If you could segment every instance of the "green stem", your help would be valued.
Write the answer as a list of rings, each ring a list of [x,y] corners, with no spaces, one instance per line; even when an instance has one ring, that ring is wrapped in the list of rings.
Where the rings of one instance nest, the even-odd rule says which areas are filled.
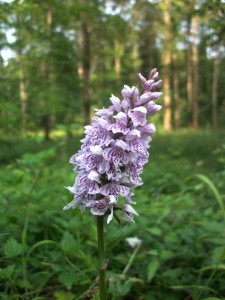
[[[107,300],[106,290],[105,277],[105,269],[104,262],[105,264],[104,257],[104,216],[98,216],[97,219],[97,224],[98,242],[98,246],[99,264],[99,284],[100,296],[100,300]]]
[[[122,273],[124,275],[126,275],[132,264],[140,248],[141,244],[138,244],[134,250],[133,253],[130,258]]]

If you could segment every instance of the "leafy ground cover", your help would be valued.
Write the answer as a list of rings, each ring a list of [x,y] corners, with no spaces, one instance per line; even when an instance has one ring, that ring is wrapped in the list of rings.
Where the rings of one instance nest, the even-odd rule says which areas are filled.
[[[206,300],[225,299],[224,277],[225,273],[225,212],[224,207],[225,153],[224,134],[220,132],[216,133],[202,132],[184,132],[167,135],[156,135],[152,144],[150,162],[146,167],[143,176],[145,184],[135,190],[136,208],[140,215],[134,224],[120,223],[114,222],[105,228],[106,244],[117,244],[109,255],[108,266],[109,299],[186,300]],[[58,140],[44,145],[39,143],[8,141],[1,155],[2,163],[0,174],[1,200],[0,221],[0,299],[7,300],[23,299],[46,300],[98,299],[96,279],[98,265],[96,244],[97,240],[95,218],[87,212],[82,214],[77,210],[63,212],[62,207],[71,200],[71,196],[63,187],[73,183],[74,175],[68,162],[69,157],[79,148],[79,137],[68,140]],[[132,249],[126,241],[126,237],[137,237],[143,241],[140,247]]]

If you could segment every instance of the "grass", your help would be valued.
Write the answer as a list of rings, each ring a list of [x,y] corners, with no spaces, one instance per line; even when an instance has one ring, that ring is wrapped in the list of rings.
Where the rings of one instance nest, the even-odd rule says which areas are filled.
[[[144,185],[135,190],[136,209],[141,216],[135,218],[136,224],[123,223],[119,226],[116,221],[106,227],[106,244],[117,244],[110,254],[107,276],[109,280],[109,299],[142,299],[153,300],[157,299],[180,300],[225,299],[224,276],[225,242],[224,199],[225,191],[224,184],[225,174],[224,169],[225,149],[221,143],[224,133],[196,132],[180,132],[169,134],[159,134],[154,137],[150,153],[150,162],[146,167],[143,175]],[[58,300],[75,299],[90,299],[87,294],[96,299],[97,287],[91,283],[96,279],[98,266],[97,253],[96,219],[87,212],[82,214],[77,210],[63,212],[62,207],[72,199],[64,186],[73,184],[74,174],[68,162],[69,157],[78,150],[80,136],[70,140],[60,139],[47,143],[20,140],[0,141],[5,150],[1,153],[2,165],[0,172],[1,201],[0,224],[1,231],[0,258],[0,299],[6,300],[29,299],[54,299]],[[143,241],[136,254],[129,246],[125,238],[135,236]],[[128,272],[122,274],[127,267]],[[122,239],[117,243],[118,238]]]

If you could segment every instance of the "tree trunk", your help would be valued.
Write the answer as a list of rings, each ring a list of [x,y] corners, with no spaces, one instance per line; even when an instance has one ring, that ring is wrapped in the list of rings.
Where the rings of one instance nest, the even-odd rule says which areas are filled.
[[[47,104],[48,109],[43,113],[42,122],[44,129],[44,137],[46,141],[50,140],[51,122],[51,115],[49,109],[49,104]],[[48,40],[47,45],[47,49],[48,57],[50,57],[51,49],[51,44],[52,24],[52,8],[50,5],[47,9],[46,20],[47,30]],[[50,85],[51,87],[50,78],[50,68],[49,61],[47,58],[44,64],[45,74],[46,85],[48,90],[49,93],[50,91]]]
[[[170,0],[165,0],[164,4],[165,4],[163,12],[163,17],[165,29],[164,40],[164,47],[162,56],[163,58],[164,63],[163,70],[164,102],[164,129],[167,131],[171,131],[172,127],[172,123],[171,125],[172,120],[171,99],[171,94],[170,77],[171,55],[171,51],[170,47],[171,41],[171,22],[169,9],[170,5]]]
[[[83,113],[84,125],[90,124],[91,116],[91,111],[90,88],[90,73],[91,63],[90,38],[90,34],[88,26],[86,19],[84,15],[82,15],[81,18],[81,27],[80,31],[77,32],[77,44],[78,50],[80,53],[80,58],[78,62],[78,75],[80,80],[81,96],[82,100],[81,105],[82,103]]]
[[[187,66],[186,72],[187,76],[187,81],[186,85],[188,104],[189,112],[193,111],[192,110],[193,92],[193,82],[192,65],[192,50],[190,44],[190,22],[188,22],[187,35]]]
[[[198,65],[199,56],[198,45],[198,37],[199,25],[199,21],[197,16],[193,16],[192,21],[192,51],[193,71],[193,97],[192,116],[192,122],[193,128],[197,128],[199,127],[198,110],[198,86],[199,82]]]
[[[17,34],[18,40],[17,55],[16,59],[18,64],[18,68],[19,86],[19,94],[20,102],[21,122],[21,127],[23,132],[27,131],[26,130],[27,122],[27,98],[26,86],[24,77],[24,73],[22,55],[22,47],[21,42],[22,38],[22,34],[21,23],[22,25],[21,19],[19,14],[16,15],[17,23]],[[17,5],[19,6],[20,5],[19,1],[17,1]]]
[[[213,74],[212,93],[212,123],[214,128],[216,128],[218,124],[218,88],[219,70],[219,65],[220,61],[219,52],[220,46],[218,45],[215,52],[215,56],[213,70]]]
[[[88,30],[88,26],[84,20],[82,24],[83,44],[83,55],[82,59],[83,73],[84,86],[83,87],[84,114],[85,114],[84,120],[84,124],[86,125],[90,123],[90,34]]]
[[[139,51],[138,42],[136,38],[133,43],[132,51],[133,65],[134,70],[137,72],[140,70],[140,64]],[[148,66],[149,70],[151,70],[151,66]],[[153,66],[152,69],[154,68]]]
[[[115,52],[114,50],[115,56],[114,61],[116,77],[118,82],[120,81],[121,73],[121,47],[122,47],[116,39],[114,42],[114,46]]]
[[[180,126],[180,114],[179,97],[179,85],[178,70],[177,65],[176,63],[178,59],[177,55],[177,51],[178,50],[174,49],[173,56],[173,58],[175,69],[173,73],[173,88],[174,94],[173,92],[174,100],[174,116],[175,126],[176,130],[178,130]]]
[[[21,119],[21,123],[22,131],[24,132],[26,131],[27,123],[27,95],[25,82],[24,78],[24,74],[23,67],[21,51],[19,50],[17,54],[18,69],[19,81],[19,93],[20,103]]]

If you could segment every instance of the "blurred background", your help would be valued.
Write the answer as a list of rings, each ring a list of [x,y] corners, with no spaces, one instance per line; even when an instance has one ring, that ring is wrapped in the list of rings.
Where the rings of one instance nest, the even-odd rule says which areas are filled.
[[[202,128],[221,127],[225,125],[224,117],[225,109],[224,87],[225,77],[224,73],[225,63],[224,47],[225,41],[225,22],[224,18],[225,4],[223,0],[159,1],[97,1],[65,1],[50,0],[40,1],[25,0],[11,1],[1,1],[0,14],[1,19],[0,36],[0,70],[1,74],[0,97],[1,108],[0,115],[0,123],[2,134],[28,134],[32,135],[44,133],[45,140],[49,139],[55,130],[63,129],[69,133],[74,124],[88,123],[94,107],[101,107],[108,104],[108,98],[112,92],[119,95],[123,84],[136,84],[136,74],[141,71],[146,77],[152,68],[157,67],[163,80],[164,98],[164,109],[161,115],[162,125],[165,130],[184,128]]]
[[[67,160],[80,148],[80,140],[83,135],[83,126],[90,123],[95,108],[108,107],[111,93],[119,97],[124,84],[137,85],[137,72],[147,76],[150,70],[156,67],[163,82],[162,86],[163,96],[159,102],[164,108],[152,119],[157,129],[150,148],[150,162],[146,167],[143,174],[144,185],[135,190],[136,209],[141,216],[135,219],[135,224],[117,224],[115,220],[106,229],[106,245],[123,235],[110,258],[107,276],[109,280],[109,299],[160,300],[193,300],[225,299],[224,277],[225,273],[225,210],[224,206],[225,190],[225,129],[225,0],[133,0],[129,1],[85,0],[0,0],[0,204],[0,300],[50,300],[97,299],[97,284],[91,286],[98,273],[96,228],[95,219],[88,211],[82,214],[77,210],[63,212],[62,207],[73,199],[63,186],[73,185],[75,175]],[[133,250],[126,241],[126,237],[136,237],[143,241],[130,262]]]

